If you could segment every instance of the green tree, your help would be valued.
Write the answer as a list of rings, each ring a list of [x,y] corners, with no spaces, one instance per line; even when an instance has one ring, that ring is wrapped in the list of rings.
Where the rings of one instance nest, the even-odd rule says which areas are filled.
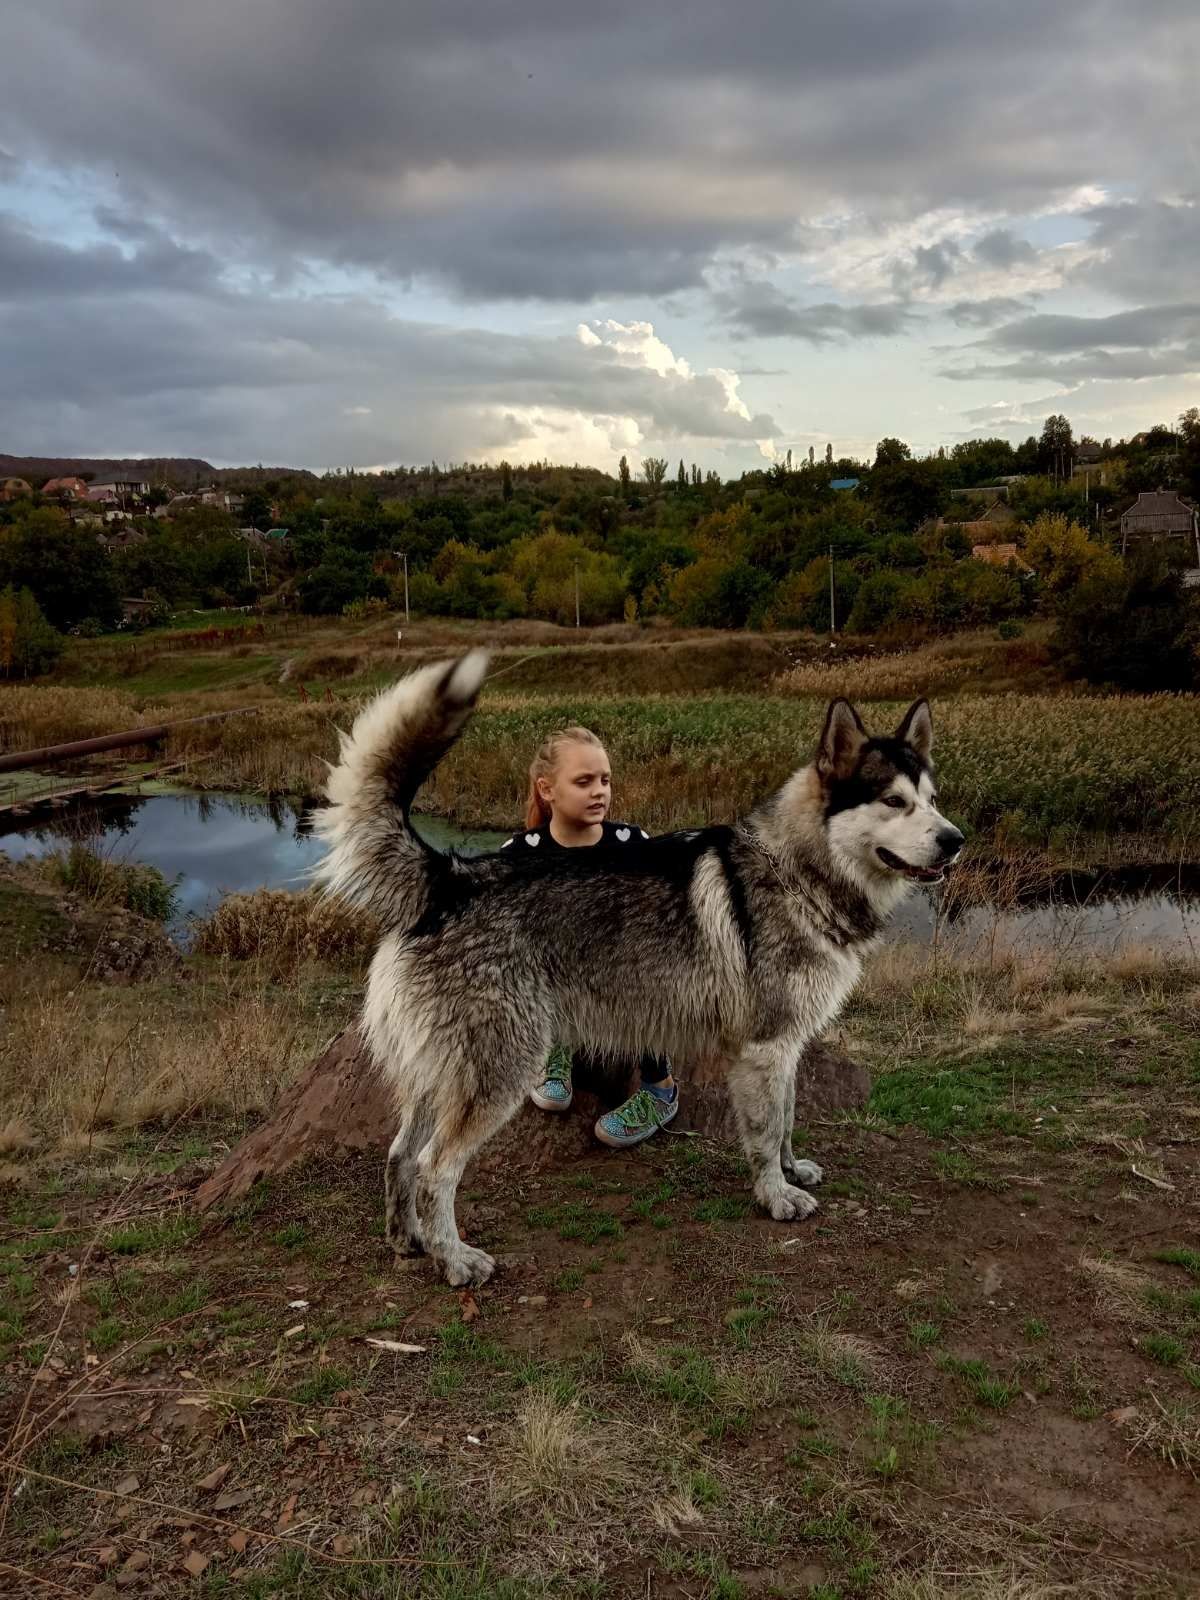
[[[61,655],[63,644],[62,636],[47,622],[29,588],[14,589],[11,585],[0,591],[0,671],[6,678],[35,676],[51,670]]]
[[[911,459],[911,448],[902,440],[892,437],[884,437],[877,445],[873,469],[895,466]]]
[[[1073,450],[1073,438],[1071,424],[1064,414],[1054,414],[1046,418],[1039,443],[1039,456],[1042,467],[1060,482],[1070,476]]]
[[[107,626],[114,626],[120,615],[119,596],[107,553],[90,530],[73,527],[59,510],[45,508],[28,511],[6,531],[0,530],[0,584],[29,589],[50,625],[65,632],[87,616],[94,616]]]
[[[1200,501],[1200,408],[1191,407],[1179,416],[1179,437],[1181,477],[1184,490],[1195,502]]]
[[[642,470],[645,481],[653,490],[661,486],[665,478],[668,464],[665,458],[647,457],[642,460]]]
[[[371,574],[369,558],[343,546],[332,546],[327,550],[321,563],[302,578],[298,586],[301,609],[308,615],[340,615],[347,604],[366,598]]]
[[[623,454],[620,459],[618,473],[622,493],[628,496],[631,486],[631,471],[627,457]]]
[[[1093,571],[1066,597],[1054,637],[1068,671],[1091,682],[1139,693],[1200,689],[1200,605],[1183,590],[1178,573],[1170,570],[1165,552],[1152,546],[1126,565],[1120,562]]]

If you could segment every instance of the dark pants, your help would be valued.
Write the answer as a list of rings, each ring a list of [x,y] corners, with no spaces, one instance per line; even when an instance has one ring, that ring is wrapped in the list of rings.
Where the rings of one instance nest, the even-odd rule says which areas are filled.
[[[643,1053],[638,1062],[642,1084],[659,1085],[672,1075],[671,1061],[666,1057]],[[627,1069],[623,1061],[604,1064],[599,1068],[601,1075],[614,1079],[620,1078],[624,1069],[626,1076],[632,1076],[632,1060]],[[597,1066],[587,1052],[577,1051],[572,1059],[578,1069],[595,1071]]]

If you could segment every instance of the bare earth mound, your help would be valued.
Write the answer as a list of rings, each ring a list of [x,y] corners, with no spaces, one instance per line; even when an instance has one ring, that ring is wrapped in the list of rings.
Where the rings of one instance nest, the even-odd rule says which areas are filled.
[[[195,1202],[203,1209],[242,1197],[259,1178],[280,1174],[306,1155],[349,1150],[387,1150],[397,1121],[390,1099],[357,1031],[351,1028],[334,1039],[282,1097],[272,1116],[243,1141],[198,1189]],[[528,1105],[480,1155],[480,1166],[519,1163],[551,1168],[572,1163],[593,1150],[592,1124],[603,1110],[622,1101],[631,1086],[624,1082],[591,1080],[577,1072],[573,1106],[566,1115],[547,1115]],[[830,1044],[816,1043],[807,1050],[797,1086],[797,1120],[801,1122],[865,1105],[871,1088],[867,1070]],[[674,1132],[693,1132],[736,1145],[736,1131],[724,1081],[717,1063],[702,1063],[682,1077],[681,1109],[672,1126]]]

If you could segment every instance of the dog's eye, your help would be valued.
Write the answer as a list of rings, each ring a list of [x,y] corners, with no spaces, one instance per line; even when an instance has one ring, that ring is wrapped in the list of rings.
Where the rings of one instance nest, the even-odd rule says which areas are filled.
[[[883,797],[883,803],[889,807],[895,809],[906,809],[906,802],[902,797],[892,794]]]

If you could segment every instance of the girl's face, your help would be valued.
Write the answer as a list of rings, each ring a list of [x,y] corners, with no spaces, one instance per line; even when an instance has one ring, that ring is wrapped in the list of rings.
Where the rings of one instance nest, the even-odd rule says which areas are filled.
[[[562,748],[556,769],[550,777],[537,779],[540,797],[548,803],[555,818],[572,826],[583,827],[603,822],[610,804],[611,776],[609,761],[604,749],[596,745],[571,742]]]

